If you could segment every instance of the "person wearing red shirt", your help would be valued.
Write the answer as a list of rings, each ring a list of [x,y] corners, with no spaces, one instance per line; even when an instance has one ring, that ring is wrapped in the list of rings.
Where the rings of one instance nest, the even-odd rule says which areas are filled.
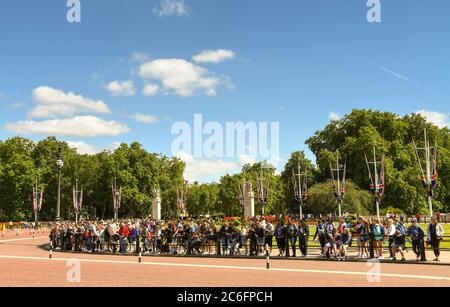
[[[130,230],[128,226],[122,223],[120,226],[119,233],[121,248],[121,250],[122,254],[126,254],[127,248],[128,239],[130,232]]]

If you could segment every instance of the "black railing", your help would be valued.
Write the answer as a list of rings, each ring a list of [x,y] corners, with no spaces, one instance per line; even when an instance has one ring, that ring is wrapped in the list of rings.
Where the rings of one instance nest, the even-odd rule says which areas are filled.
[[[163,236],[144,238],[140,237],[135,239],[129,238],[125,238],[115,235],[108,240],[99,237],[85,238],[83,234],[55,235],[50,234],[50,240],[52,249],[57,248],[66,251],[71,251],[80,252],[89,251],[99,253],[109,253],[122,254],[139,253],[155,255],[182,255],[199,256],[204,255],[227,256],[263,256],[267,244],[276,253],[281,246],[285,251],[289,248],[289,255],[292,254],[292,237],[276,238],[276,236],[269,236],[243,239],[238,233],[228,238],[218,235],[181,237]],[[314,235],[310,235],[305,243],[301,244],[310,250],[322,249],[319,240],[313,240]],[[441,243],[441,250],[446,251],[450,251],[446,246],[450,241],[450,236],[443,236]],[[357,242],[358,236],[353,236],[352,243],[348,247],[348,251],[354,251],[359,247]],[[300,238],[296,236],[295,243],[295,249],[296,255],[301,255],[300,242]],[[388,239],[387,236],[383,242],[383,249],[388,251]],[[411,241],[406,237],[406,248],[412,248]],[[369,248],[369,242],[367,242],[367,248]]]

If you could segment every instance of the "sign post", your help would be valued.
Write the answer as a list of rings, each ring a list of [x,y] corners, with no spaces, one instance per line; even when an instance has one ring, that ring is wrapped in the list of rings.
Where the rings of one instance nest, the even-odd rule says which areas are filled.
[[[300,220],[303,220],[303,206],[308,197],[308,172],[307,168],[303,174],[302,175],[301,165],[300,167],[300,162],[298,161],[297,173],[295,173],[294,168],[292,171],[293,175],[292,182],[293,180],[294,196],[296,200],[299,204],[299,212]]]
[[[34,213],[35,219],[35,227],[37,227],[37,225],[39,217],[39,212],[41,211],[43,203],[43,189],[39,189],[37,180],[36,179],[35,187],[33,187],[33,196],[32,205]]]
[[[437,143],[435,142],[434,148],[430,146],[430,143],[427,137],[427,132],[425,128],[424,133],[424,148],[418,148],[413,138],[413,144],[416,154],[417,161],[420,169],[421,175],[421,179],[422,185],[424,189],[428,200],[429,212],[430,218],[434,217],[433,216],[433,199],[435,196],[435,191],[438,187],[437,156]],[[419,151],[421,150],[425,152],[425,170],[420,157]],[[431,158],[432,149],[434,149],[433,160]]]
[[[78,218],[82,208],[83,196],[83,189],[79,190],[78,183],[78,179],[76,179],[76,183],[74,187],[73,188],[73,205],[75,213],[75,222],[78,223]]]
[[[118,211],[121,205],[122,190],[120,189],[122,188],[117,185],[117,180],[115,177],[114,183],[112,187],[113,204],[114,208],[114,219],[117,220],[118,218]]]
[[[336,152],[336,167],[335,169],[333,168],[331,163],[330,162],[330,167],[333,184],[333,189],[334,195],[337,200],[338,204],[338,208],[339,216],[340,218],[342,215],[342,206],[346,191],[345,189],[346,183],[346,165],[347,165],[346,161],[342,167],[339,163],[339,154],[340,153]]]
[[[373,146],[373,161],[369,161],[365,153],[365,158],[369,176],[370,180],[370,188],[374,194],[374,200],[376,208],[377,217],[380,223],[381,222],[380,217],[380,211],[379,207],[385,192],[386,187],[385,182],[385,160],[383,155],[380,162],[376,160],[376,150]],[[371,166],[373,164],[373,171],[372,173]],[[378,169],[378,165],[380,165],[380,169]]]

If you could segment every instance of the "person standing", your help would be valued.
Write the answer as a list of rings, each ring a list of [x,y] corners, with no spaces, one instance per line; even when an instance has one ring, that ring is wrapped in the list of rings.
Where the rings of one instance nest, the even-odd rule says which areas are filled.
[[[422,250],[423,246],[424,232],[420,226],[419,227],[418,221],[416,218],[412,218],[412,225],[408,228],[407,232],[410,237],[412,245],[413,252],[416,254],[416,260],[419,261],[421,257],[423,251]]]
[[[269,249],[269,254],[271,254],[272,250],[272,245],[274,232],[275,228],[273,224],[269,221],[267,221],[264,231],[265,233],[265,245],[267,245]]]
[[[325,256],[323,252],[325,247],[325,220],[321,220],[323,219],[319,220],[318,221],[318,222],[315,233],[313,239],[313,241],[315,241],[317,237],[318,238],[321,249],[320,248],[321,252],[320,256],[323,258]]]
[[[428,243],[432,246],[434,254],[436,258],[433,261],[439,262],[440,252],[440,242],[442,239],[444,232],[442,225],[441,225],[436,217],[431,218],[431,222],[428,226],[427,233],[427,239]]]
[[[149,249],[148,248],[149,244],[148,233],[148,227],[147,223],[144,223],[141,228],[141,230],[140,234],[143,240],[143,252],[147,254]]]
[[[248,247],[247,243],[248,237],[248,227],[244,224],[241,229],[240,236],[240,248],[244,248],[245,254],[245,256],[248,256]]]
[[[390,218],[388,219],[387,228],[388,244],[390,256],[390,259],[393,259],[395,256],[393,252],[393,243],[396,230],[396,228],[393,219]]]
[[[299,245],[299,249],[301,253],[301,257],[307,257],[308,249],[308,241],[310,233],[308,225],[302,220],[304,219],[300,219],[299,224],[297,229],[297,233]]]
[[[291,219],[289,219],[286,228],[286,257],[290,257],[290,253],[289,249],[291,246],[292,250],[292,257],[296,257],[296,248],[297,232],[297,228],[295,224],[293,223]]]
[[[128,239],[130,232],[128,226],[123,223],[122,222],[118,233],[119,234],[120,242],[120,249],[122,254],[125,255],[127,251]]]
[[[252,256],[256,256],[257,254],[257,247],[258,249],[257,243],[257,239],[256,226],[254,222],[249,228],[248,232],[248,236],[250,241],[250,248],[249,255]]]
[[[376,217],[373,221],[372,231],[373,239],[373,246],[378,255],[376,258],[380,260],[384,259],[383,258],[383,243],[385,232],[384,227],[382,226],[377,218]]]
[[[416,215],[417,223],[420,223],[421,217],[420,213],[417,213]]]
[[[88,253],[91,253],[93,248],[93,238],[92,236],[90,224],[88,223],[84,233],[84,237],[86,242],[86,246]]]
[[[222,247],[223,255],[226,255],[229,251],[230,242],[232,231],[232,230],[230,227],[228,222],[225,222],[221,228],[220,231],[220,235],[222,243]]]
[[[256,229],[257,243],[258,247],[257,251],[257,255],[261,254],[264,250],[265,238],[265,231],[264,229],[265,225],[264,225],[260,222],[255,225]]]
[[[279,251],[278,257],[280,257],[284,255],[285,249],[285,227],[283,221],[280,219],[277,224],[276,229],[275,227],[275,232],[277,244]]]

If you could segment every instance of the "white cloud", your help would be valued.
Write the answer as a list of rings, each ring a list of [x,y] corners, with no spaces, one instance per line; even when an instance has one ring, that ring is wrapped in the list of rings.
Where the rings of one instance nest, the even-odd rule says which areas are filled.
[[[158,15],[160,17],[173,16],[171,15],[182,16],[187,16],[190,14],[190,10],[184,0],[162,0],[159,7],[154,7],[153,10],[154,14]]]
[[[257,161],[256,157],[252,157],[247,155],[243,155],[239,157],[238,158],[239,162],[241,166],[248,164],[252,165],[256,163]]]
[[[70,147],[77,150],[78,153],[83,155],[84,154],[90,155],[94,155],[101,152],[102,150],[98,147],[94,145],[89,144],[82,141],[67,141],[67,142],[69,146]]]
[[[105,150],[109,151],[113,151],[119,147],[120,146],[120,142],[114,142],[110,144],[105,148],[102,148],[95,145],[89,144],[83,141],[67,141],[69,147],[76,149],[79,154],[95,155]]]
[[[110,113],[111,111],[107,105],[102,100],[95,101],[76,94],[72,92],[65,93],[64,91],[45,86],[34,88],[32,96],[34,101],[37,102],[37,106],[30,111],[29,116],[32,117],[45,118],[61,116],[72,116],[79,113],[91,112],[98,113]]]
[[[107,84],[107,85],[103,87],[108,90],[113,96],[131,96],[135,95],[135,90],[134,83],[131,79],[127,81],[113,81]]]
[[[17,108],[21,108],[23,107],[23,103],[19,101],[15,101],[17,102],[14,102],[10,104],[10,108],[17,109]]]
[[[185,153],[180,152],[176,156],[180,159],[186,163],[186,167],[184,175],[185,179],[192,183],[196,181],[203,182],[209,181],[212,179],[217,179],[222,175],[226,173],[234,172],[236,173],[240,171],[240,167],[239,163],[235,162],[229,162],[221,160],[206,160],[196,159],[189,155]]]
[[[131,57],[131,62],[138,63],[146,62],[150,60],[151,58],[149,54],[142,52],[134,52]]]
[[[439,127],[440,128],[449,127],[450,129],[450,121],[449,114],[441,113],[433,111],[431,111],[423,109],[414,113],[422,115],[428,122],[429,122]]]
[[[193,56],[193,60],[197,63],[218,63],[222,62],[226,60],[233,59],[235,56],[235,52],[231,50],[219,49],[217,50],[205,50],[200,53],[200,54]]]
[[[20,134],[36,134],[50,136],[61,136],[59,135],[82,137],[112,136],[116,136],[130,131],[129,127],[126,126],[115,121],[106,121],[94,116],[77,116],[77,117],[66,119],[56,119],[41,121],[34,121],[30,120],[24,121],[20,121],[16,123],[7,123],[5,129],[12,132]]]
[[[143,90],[142,91],[142,95],[150,97],[150,96],[154,96],[158,93],[159,89],[159,86],[154,84],[146,84]]]
[[[146,114],[134,113],[136,114],[130,115],[130,118],[134,119],[135,121],[144,123],[149,124],[154,124],[160,121],[160,118],[154,115]]]
[[[342,116],[334,112],[329,112],[329,119],[333,121],[338,121],[342,119]]]
[[[1,92],[0,93],[0,100],[3,99],[7,98],[6,97],[6,95]]]
[[[172,92],[179,96],[186,97],[192,96],[198,92],[202,92],[213,97],[216,93],[216,88],[222,84],[228,85],[229,80],[225,78],[220,78],[214,75],[204,68],[182,59],[157,59],[144,64],[140,67],[139,74],[143,79],[155,80],[161,82],[165,95]]]
[[[114,142],[109,145],[108,146],[106,149],[112,152],[119,148],[121,144],[121,142],[117,141],[115,142]]]

